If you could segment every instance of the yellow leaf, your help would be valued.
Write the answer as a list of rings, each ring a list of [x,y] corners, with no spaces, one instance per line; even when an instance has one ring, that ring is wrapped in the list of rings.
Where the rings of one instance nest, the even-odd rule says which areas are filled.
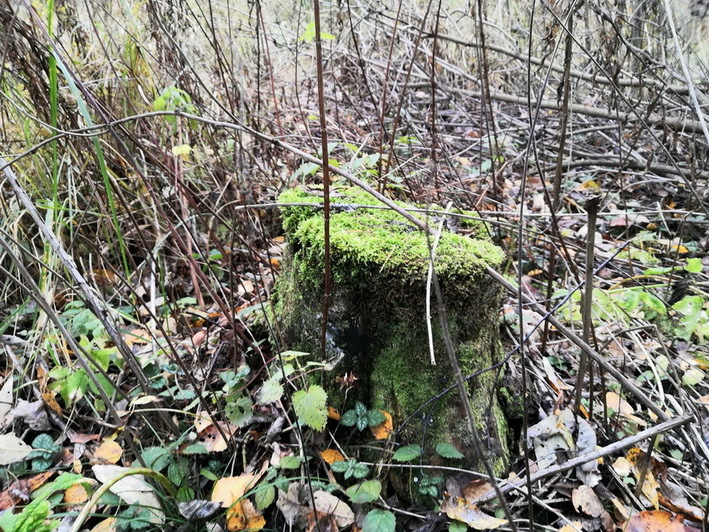
[[[94,457],[99,461],[105,463],[114,464],[118,463],[122,455],[123,451],[120,445],[115,441],[105,441],[95,450]]]
[[[185,144],[181,145],[179,145],[173,146],[171,152],[172,150],[173,155],[180,156],[186,159],[192,149],[189,145]]]

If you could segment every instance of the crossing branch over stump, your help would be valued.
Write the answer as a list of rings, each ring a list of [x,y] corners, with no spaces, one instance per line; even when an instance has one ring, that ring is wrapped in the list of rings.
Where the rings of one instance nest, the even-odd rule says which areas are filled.
[[[454,444],[465,456],[468,465],[475,466],[481,459],[492,460],[500,473],[506,451],[506,422],[496,398],[497,370],[485,371],[501,359],[498,331],[499,287],[484,274],[484,266],[500,266],[504,253],[490,242],[481,223],[461,218],[459,232],[444,230],[436,252],[435,266],[446,308],[450,332],[463,375],[480,374],[467,382],[471,406],[488,456],[475,456],[441,334],[434,301],[432,307],[437,366],[431,365],[425,313],[426,283],[432,239],[391,210],[364,208],[383,205],[357,188],[333,188],[330,236],[333,295],[330,309],[323,384],[329,395],[328,404],[344,410],[354,407],[354,400],[392,413],[400,442],[423,443],[430,454],[439,441]],[[287,347],[319,356],[322,310],[324,236],[322,208],[293,205],[300,203],[322,203],[322,191],[297,188],[283,193],[279,199],[289,249],[274,295],[274,307]],[[435,227],[445,212],[434,206],[439,212],[417,215]],[[346,391],[342,378],[345,374],[357,376],[356,387]],[[436,399],[448,387],[450,392]]]

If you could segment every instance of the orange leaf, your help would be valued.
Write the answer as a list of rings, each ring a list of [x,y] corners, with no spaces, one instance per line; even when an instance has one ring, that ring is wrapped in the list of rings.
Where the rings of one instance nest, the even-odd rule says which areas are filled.
[[[83,484],[77,483],[67,489],[64,494],[64,502],[71,504],[81,504],[85,503],[88,499],[88,492]]]
[[[334,449],[326,449],[320,453],[321,456],[326,463],[331,464],[335,462],[344,461],[345,457],[338,451]]]
[[[328,406],[328,410],[327,414],[328,418],[338,421],[341,419],[341,415],[338,409],[335,408],[331,406]]]
[[[392,418],[391,414],[384,410],[379,411],[386,417],[385,421],[378,425],[369,429],[376,440],[383,440],[389,437],[393,430],[393,425]]]
[[[685,532],[686,529],[682,517],[673,515],[664,511],[643,511],[635,515],[629,519],[625,528],[625,532]]]
[[[260,529],[265,525],[265,521],[261,515],[248,500],[243,498],[245,493],[254,486],[261,476],[261,473],[257,474],[245,473],[237,477],[226,477],[218,480],[215,484],[211,500],[215,502],[220,502],[222,506],[227,508],[227,527],[229,531],[242,530],[248,528]]]

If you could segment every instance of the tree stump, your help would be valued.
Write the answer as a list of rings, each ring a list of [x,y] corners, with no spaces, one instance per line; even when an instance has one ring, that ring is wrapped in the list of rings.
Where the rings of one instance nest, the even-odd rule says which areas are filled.
[[[347,411],[358,399],[369,408],[380,408],[392,414],[399,441],[422,444],[429,457],[439,442],[451,443],[465,455],[466,466],[477,467],[482,459],[491,461],[497,473],[502,471],[507,448],[506,421],[495,397],[499,371],[487,369],[499,362],[501,355],[498,333],[499,288],[484,272],[484,266],[499,266],[505,255],[490,242],[481,223],[468,219],[459,219],[459,232],[444,230],[437,249],[435,266],[445,304],[450,332],[463,375],[478,375],[465,383],[486,456],[476,457],[442,336],[433,289],[431,306],[436,365],[431,364],[427,329],[425,300],[430,247],[434,240],[389,209],[371,209],[362,206],[384,206],[365,192],[355,188],[338,187],[331,190],[331,227],[330,232],[332,293],[325,360],[320,346],[324,275],[324,232],[322,208],[292,205],[299,203],[323,203],[323,191],[298,188],[284,192],[279,199],[288,248],[283,270],[274,290],[274,309],[282,336],[288,348],[309,352],[324,364],[323,384],[329,395],[328,404]],[[441,213],[417,214],[435,228],[445,214],[440,207],[432,207]]]

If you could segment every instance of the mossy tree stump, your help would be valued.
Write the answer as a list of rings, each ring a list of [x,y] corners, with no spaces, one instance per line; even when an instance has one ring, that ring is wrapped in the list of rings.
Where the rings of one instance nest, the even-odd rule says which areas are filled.
[[[432,304],[436,365],[431,364],[425,312],[426,283],[429,260],[429,237],[390,209],[363,209],[360,205],[382,205],[359,188],[333,188],[330,232],[332,289],[326,362],[333,369],[323,376],[330,404],[341,409],[353,408],[354,400],[391,412],[396,429],[403,427],[397,438],[406,443],[424,443],[429,454],[438,442],[451,443],[464,453],[468,466],[478,466],[481,459],[491,460],[500,473],[506,448],[506,423],[496,400],[496,371],[483,371],[498,362],[501,355],[498,336],[499,288],[484,274],[484,266],[499,266],[504,253],[483,236],[444,232],[437,249],[435,265],[445,303],[449,327],[463,376],[483,372],[467,383],[471,405],[487,456],[476,457],[441,334],[434,296]],[[321,208],[291,205],[299,203],[323,203],[322,193],[293,189],[282,194],[279,199],[289,250],[274,296],[274,308],[288,347],[320,356],[323,285],[324,232]],[[345,393],[342,377],[346,374],[358,377],[356,387]],[[460,233],[484,233],[472,221]],[[433,225],[438,225],[434,215],[419,215]],[[438,397],[446,388],[452,388],[448,393]]]

